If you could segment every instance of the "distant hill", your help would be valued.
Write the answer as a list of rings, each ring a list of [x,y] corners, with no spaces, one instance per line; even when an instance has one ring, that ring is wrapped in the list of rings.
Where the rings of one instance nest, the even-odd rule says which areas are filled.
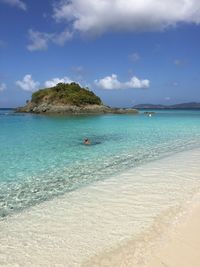
[[[104,105],[103,104],[102,100],[91,91],[87,88],[83,88],[78,84],[73,82],[69,84],[59,83],[53,87],[38,90],[38,91],[33,93],[32,96],[31,101],[27,101],[26,106],[22,107],[16,109],[16,112],[33,113],[40,113],[38,114],[46,113],[59,114],[57,113],[65,114],[63,113],[74,114],[79,114],[86,113],[84,114],[97,113],[102,113],[131,114],[136,114],[139,112],[134,109],[129,109],[111,108]]]
[[[194,102],[191,102],[187,103],[183,103],[171,105],[167,105],[153,104],[142,104],[136,105],[132,108],[141,109],[200,109],[200,103]]]

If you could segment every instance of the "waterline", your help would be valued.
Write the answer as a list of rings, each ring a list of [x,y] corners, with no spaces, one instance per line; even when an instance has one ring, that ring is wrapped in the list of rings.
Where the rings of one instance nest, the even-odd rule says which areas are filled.
[[[1,245],[2,264],[9,265],[16,263],[23,265],[25,262],[35,266],[54,266],[59,263],[62,266],[80,266],[83,262],[87,261],[95,255],[116,247],[121,244],[125,243],[130,239],[135,239],[149,228],[160,214],[168,210],[179,210],[183,204],[191,200],[194,195],[200,188],[199,160],[200,150],[196,149],[146,164],[147,165],[137,167],[125,173],[106,180],[97,182],[91,185],[66,194],[62,197],[41,204],[23,212],[9,217],[5,220],[0,222],[0,226],[2,230],[0,238]]]

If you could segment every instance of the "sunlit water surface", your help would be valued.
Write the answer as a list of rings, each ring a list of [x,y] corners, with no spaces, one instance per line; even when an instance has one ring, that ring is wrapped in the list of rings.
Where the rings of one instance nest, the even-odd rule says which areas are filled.
[[[122,174],[135,167],[157,159],[172,155],[178,152],[200,147],[200,111],[189,110],[173,111],[156,111],[155,116],[149,117],[142,114],[136,116],[130,115],[109,115],[87,116],[48,116],[25,114],[16,114],[11,110],[0,110],[0,216],[4,217],[10,214],[70,191],[76,190],[81,187]],[[86,136],[92,141],[90,146],[83,145],[83,140]]]

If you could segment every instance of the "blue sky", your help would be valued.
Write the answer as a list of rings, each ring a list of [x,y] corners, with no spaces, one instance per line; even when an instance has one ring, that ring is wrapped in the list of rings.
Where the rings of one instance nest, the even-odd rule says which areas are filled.
[[[194,101],[200,101],[200,4],[198,0],[162,0],[159,5],[157,0],[74,0],[70,1],[64,0],[44,0],[40,1],[26,0],[0,0],[0,107],[12,107],[23,105],[35,90],[56,84],[58,82],[69,82],[74,81],[88,87],[101,97],[105,104],[113,106],[131,106],[141,103],[160,103],[167,104]]]

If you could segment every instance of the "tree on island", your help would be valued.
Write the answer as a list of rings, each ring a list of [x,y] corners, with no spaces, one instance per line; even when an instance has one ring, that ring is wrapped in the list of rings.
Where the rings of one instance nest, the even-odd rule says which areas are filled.
[[[109,107],[104,105],[99,97],[95,95],[95,93],[86,88],[81,87],[78,83],[73,82],[69,84],[59,83],[55,86],[48,88],[41,89],[33,93],[32,96],[31,101],[27,102],[25,106],[17,108],[15,112],[27,113],[44,114],[103,114],[107,113],[118,114],[138,114],[138,111],[134,109],[114,108]]]
[[[62,83],[58,83],[56,86],[48,88],[38,90],[38,91],[33,93],[32,96],[31,102],[37,104],[45,103],[69,105],[81,106],[88,105],[102,105],[102,100],[91,91],[87,89],[82,87],[78,84],[74,82],[70,84]]]

